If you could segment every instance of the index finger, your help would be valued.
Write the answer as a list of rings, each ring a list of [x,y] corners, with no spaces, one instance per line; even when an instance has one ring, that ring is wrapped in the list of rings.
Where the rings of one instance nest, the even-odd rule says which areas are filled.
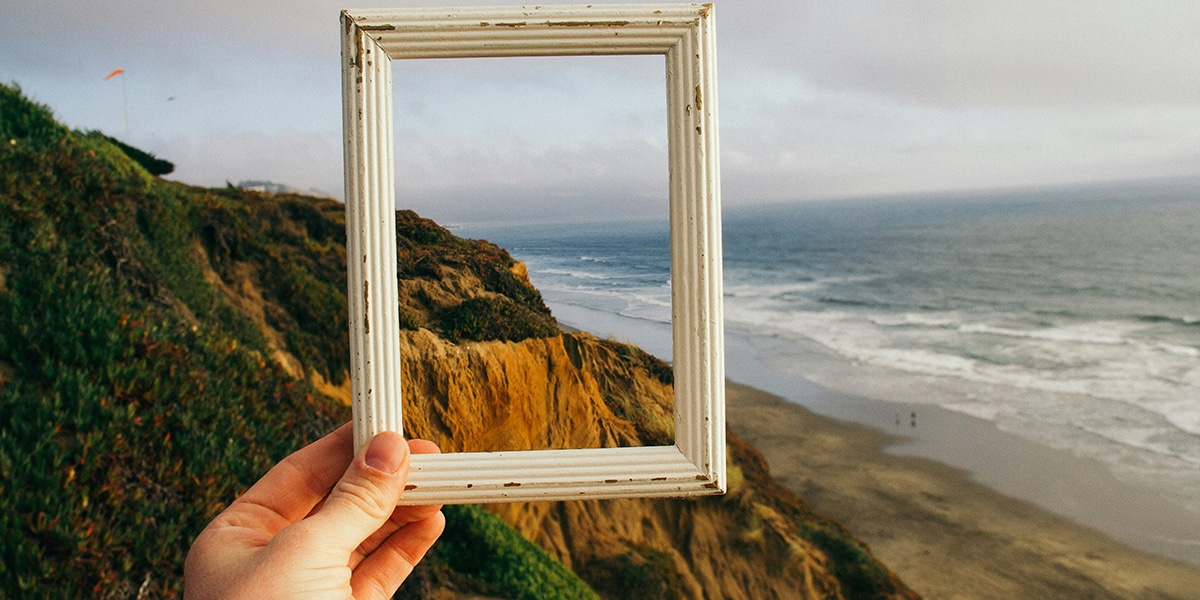
[[[270,510],[290,522],[296,522],[306,517],[315,506],[321,502],[345,472],[354,456],[351,425],[347,424],[283,459],[233,503],[250,503]]]

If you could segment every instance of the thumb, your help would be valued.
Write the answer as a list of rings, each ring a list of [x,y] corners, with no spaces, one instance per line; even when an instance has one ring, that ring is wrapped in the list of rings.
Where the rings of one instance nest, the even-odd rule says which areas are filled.
[[[328,545],[352,551],[385,523],[394,512],[407,480],[410,452],[408,444],[401,435],[390,431],[378,433],[354,458],[346,472],[333,488],[322,507],[310,519],[310,525],[318,530]]]

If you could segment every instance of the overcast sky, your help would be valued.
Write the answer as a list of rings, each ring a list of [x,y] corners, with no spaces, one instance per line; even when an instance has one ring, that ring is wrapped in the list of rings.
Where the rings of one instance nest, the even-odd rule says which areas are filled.
[[[716,1],[723,195],[726,205],[868,195],[1010,187],[1141,178],[1200,176],[1200,1],[1079,2],[1008,0],[805,2],[773,0]],[[245,180],[269,180],[341,198],[342,192],[340,77],[338,14],[344,7],[514,4],[482,0],[444,1],[213,0],[200,2],[148,0],[5,0],[0,12],[0,81],[15,82],[73,128],[101,130],[176,163],[176,180],[212,187]],[[399,203],[436,219],[461,222],[542,215],[553,207],[627,214],[659,208],[666,193],[665,100],[662,57],[411,61],[394,65]],[[126,72],[106,82],[103,77],[118,67]]]

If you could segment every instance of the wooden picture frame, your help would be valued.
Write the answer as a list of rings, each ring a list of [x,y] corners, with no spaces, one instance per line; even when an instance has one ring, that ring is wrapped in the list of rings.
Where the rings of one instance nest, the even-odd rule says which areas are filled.
[[[640,4],[462,8],[345,10],[341,15],[345,178],[351,367],[356,448],[384,429],[403,433],[402,422],[396,257],[391,64],[392,59],[664,54],[667,100],[675,438],[673,446],[456,453],[414,456],[403,504],[458,503],[589,498],[681,496],[724,493],[726,483],[721,231],[713,6],[707,4]]]

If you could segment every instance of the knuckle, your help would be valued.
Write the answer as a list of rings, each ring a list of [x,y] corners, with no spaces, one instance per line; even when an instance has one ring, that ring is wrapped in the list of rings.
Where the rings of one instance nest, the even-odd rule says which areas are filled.
[[[349,476],[340,481],[335,490],[335,495],[331,500],[343,503],[373,518],[382,520],[387,519],[395,508],[394,503],[388,501],[386,486],[361,476]]]

